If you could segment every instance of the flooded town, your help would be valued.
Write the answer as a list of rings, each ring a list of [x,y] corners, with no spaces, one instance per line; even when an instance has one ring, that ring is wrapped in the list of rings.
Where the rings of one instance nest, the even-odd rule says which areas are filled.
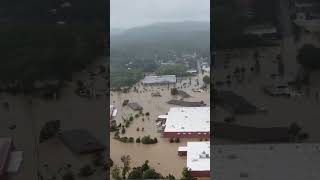
[[[110,179],[118,180],[123,179],[210,179],[210,52],[210,44],[209,1],[196,2],[192,0],[183,2],[178,0],[170,1],[133,1],[129,9],[123,6],[124,1],[113,0],[111,4],[110,82],[110,157],[113,163],[110,173]],[[151,14],[149,19],[136,11]],[[180,15],[188,13],[188,17]],[[160,21],[157,17],[161,17]]]
[[[227,2],[217,0],[215,6],[216,27],[215,34],[217,47],[214,65],[214,83],[211,87],[213,91],[212,98],[214,103],[212,130],[212,141],[213,163],[212,167],[213,179],[307,179],[318,179],[320,174],[311,168],[317,166],[319,157],[319,143],[320,139],[318,118],[320,117],[319,108],[319,53],[315,53],[319,48],[319,1],[305,0],[260,1],[250,0],[242,1],[234,0]],[[291,165],[289,167],[281,164],[284,162]],[[231,16],[222,19],[227,14]],[[235,21],[239,22],[235,27]],[[230,11],[235,12],[230,15]]]

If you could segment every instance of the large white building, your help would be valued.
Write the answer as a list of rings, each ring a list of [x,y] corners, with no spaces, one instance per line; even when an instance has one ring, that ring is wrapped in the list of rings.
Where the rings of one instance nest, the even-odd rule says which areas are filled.
[[[163,136],[169,138],[210,138],[210,107],[172,107],[166,115],[162,115],[163,123]]]
[[[175,84],[177,80],[176,81],[176,76],[174,75],[165,75],[161,76],[145,76],[143,80],[142,79],[142,83],[146,85],[159,84]]]
[[[178,152],[179,150],[179,154],[187,155],[187,168],[191,169],[192,176],[195,177],[210,177],[210,141],[203,141],[201,142],[189,142],[188,141],[187,146],[181,147],[179,147]]]

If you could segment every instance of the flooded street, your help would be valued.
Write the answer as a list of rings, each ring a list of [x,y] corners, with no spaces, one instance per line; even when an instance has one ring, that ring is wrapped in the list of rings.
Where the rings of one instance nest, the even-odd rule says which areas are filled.
[[[149,160],[149,164],[164,176],[171,174],[178,178],[181,176],[182,169],[186,166],[186,157],[182,157],[178,156],[177,150],[179,146],[185,146],[188,141],[199,141],[199,139],[180,139],[181,143],[170,143],[168,138],[160,138],[161,134],[157,130],[156,123],[155,121],[159,115],[165,115],[173,105],[166,104],[168,101],[174,99],[180,99],[180,97],[172,96],[170,90],[173,86],[172,84],[168,89],[168,85],[158,86],[148,86],[136,85],[139,93],[131,91],[129,93],[111,92],[110,103],[118,109],[118,113],[115,119],[118,124],[123,122],[122,117],[127,118],[140,112],[135,112],[127,106],[122,107],[122,102],[127,99],[131,102],[136,102],[142,106],[144,113],[149,112],[150,116],[149,117],[143,116],[138,118],[134,118],[128,129],[127,127],[124,136],[136,138],[140,137],[141,138],[146,135],[150,135],[152,138],[156,137],[159,143],[147,145],[140,143],[123,143],[113,138],[115,133],[111,133],[110,138],[110,142],[111,146],[110,151],[110,155],[115,164],[121,167],[122,164],[120,159],[122,155],[130,155],[132,162],[131,167],[140,166],[145,160]],[[186,101],[204,101],[209,107],[210,103],[210,96],[209,89],[204,92],[193,92],[192,89],[201,87],[203,83],[202,79],[203,75],[191,77],[191,86],[189,86],[189,77],[181,81],[177,80],[176,88],[180,87],[184,83],[188,84],[186,88],[179,89],[177,90],[182,90],[193,97],[183,99]],[[159,91],[162,97],[152,97],[150,93]],[[200,86],[196,86],[196,79],[198,78]],[[141,129],[137,132],[137,128]],[[140,130],[144,127],[144,131]]]
[[[53,120],[61,120],[61,131],[75,129],[86,129],[105,146],[107,145],[106,138],[107,120],[106,113],[107,103],[105,95],[97,98],[83,98],[75,94],[76,83],[74,81],[67,84],[61,91],[61,97],[56,100],[44,100],[43,98],[20,95],[14,96],[4,93],[0,94],[0,111],[1,117],[0,136],[6,137],[9,136],[13,137],[13,142],[17,150],[24,151],[24,158],[18,173],[10,175],[8,180],[33,179],[37,179],[37,168],[45,179],[51,178],[55,176],[58,180],[62,180],[62,175],[66,172],[65,168],[67,164],[71,165],[70,169],[74,174],[77,179],[80,168],[88,164],[92,166],[96,171],[93,175],[84,179],[93,180],[106,178],[106,172],[103,167],[96,167],[92,165],[93,155],[79,155],[74,153],[64,144],[57,138],[53,138],[43,143],[39,144],[39,138],[40,130],[46,122]],[[81,76],[76,73],[74,78],[84,80],[89,78],[88,73],[81,73]],[[9,112],[2,104],[6,102],[9,102]],[[11,130],[8,128],[12,125],[16,125],[15,129]],[[106,88],[106,81],[104,82]]]
[[[302,89],[302,96],[288,98],[282,97],[272,97],[266,94],[262,90],[262,86],[273,84],[278,81],[271,78],[271,74],[278,74],[278,66],[276,62],[276,57],[281,51],[281,47],[268,47],[270,48],[243,49],[236,51],[238,55],[230,59],[230,64],[227,70],[220,66],[215,69],[216,79],[218,81],[224,81],[227,75],[233,75],[234,68],[238,66],[244,66],[246,69],[244,81],[240,83],[235,79],[231,78],[232,82],[230,86],[225,85],[219,89],[231,90],[237,94],[238,94],[257,106],[266,108],[268,112],[267,114],[260,114],[240,115],[236,116],[236,124],[258,127],[267,127],[288,126],[294,122],[298,123],[302,128],[302,132],[308,133],[310,138],[305,141],[312,142],[320,142],[320,134],[317,127],[320,126],[319,120],[317,120],[320,115],[319,109],[320,105],[316,98],[316,92],[320,90],[320,82],[316,80],[319,76],[319,72],[311,72],[309,91],[305,88]],[[285,59],[285,70],[285,78],[279,80],[284,82],[293,78],[297,70],[298,65],[296,59]],[[250,71],[250,67],[254,66],[253,54],[255,50],[258,50],[261,57],[259,58],[261,70],[259,74]],[[225,117],[230,116],[230,114],[221,108],[217,108],[213,118],[219,121],[223,121]],[[223,63],[227,58],[222,53],[218,53],[217,59],[220,59],[220,63]],[[234,143],[231,141],[219,140],[217,141],[212,141],[218,144],[229,143]],[[286,61],[292,61],[288,64]],[[293,49],[289,51],[297,51]],[[307,40],[308,38],[303,39]]]

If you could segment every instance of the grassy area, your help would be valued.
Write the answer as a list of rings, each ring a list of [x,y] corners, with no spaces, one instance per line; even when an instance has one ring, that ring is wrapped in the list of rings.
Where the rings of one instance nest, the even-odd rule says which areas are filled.
[[[130,70],[126,69],[114,71],[111,68],[110,81],[110,86],[113,88],[118,88],[127,86],[131,86],[133,85],[141,79],[143,78],[143,74],[142,70],[136,69]]]
[[[159,67],[156,71],[156,74],[159,75],[172,75],[181,76],[179,77],[183,76],[187,76],[191,74],[186,72],[188,70],[186,66],[182,64],[175,64],[173,65],[167,65]]]

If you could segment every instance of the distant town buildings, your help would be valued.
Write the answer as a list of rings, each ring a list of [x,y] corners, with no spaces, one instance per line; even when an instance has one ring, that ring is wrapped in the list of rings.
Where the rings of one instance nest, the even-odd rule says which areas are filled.
[[[163,137],[168,138],[210,138],[210,107],[172,107],[169,112],[165,115],[160,116],[162,120],[161,127],[159,123],[159,125],[162,129],[163,133]]]
[[[178,148],[178,154],[181,156],[187,156],[187,168],[191,169],[191,173],[193,177],[210,177],[210,141],[204,141],[202,142],[189,142],[188,141],[187,146],[183,146]]]
[[[154,85],[171,84],[175,84],[177,80],[175,75],[164,75],[162,76],[145,76],[143,80],[142,79],[142,84],[147,85]]]

